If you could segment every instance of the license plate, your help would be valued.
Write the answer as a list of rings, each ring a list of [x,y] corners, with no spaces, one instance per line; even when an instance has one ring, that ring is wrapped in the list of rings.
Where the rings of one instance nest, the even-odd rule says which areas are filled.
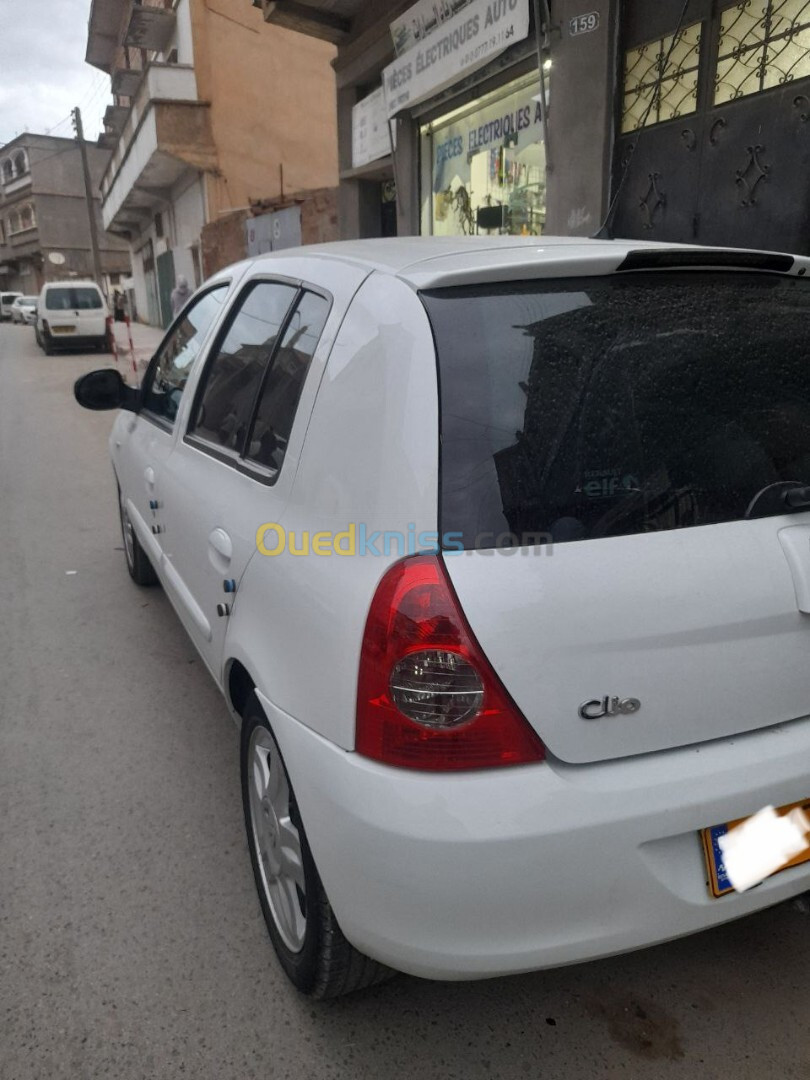
[[[54,334],[66,334],[75,332],[75,326],[52,326],[50,331]]]
[[[701,835],[709,878],[708,884],[710,893],[713,898],[718,898],[734,891],[725,869],[722,852],[718,843],[718,839],[748,818],[743,818],[701,830]],[[784,870],[810,861],[810,849],[805,850],[774,873],[780,873]],[[782,816],[798,806],[806,812],[810,812],[810,799],[777,808],[777,813]]]

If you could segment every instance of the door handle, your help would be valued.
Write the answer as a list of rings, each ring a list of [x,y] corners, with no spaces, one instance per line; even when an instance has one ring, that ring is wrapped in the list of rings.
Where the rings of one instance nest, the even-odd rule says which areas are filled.
[[[145,481],[148,489],[153,489],[155,485],[156,479],[154,469],[149,465],[145,470],[144,475]]]
[[[233,547],[231,539],[227,533],[221,528],[215,528],[209,535],[209,544],[211,548],[226,564],[230,562],[233,552]]]

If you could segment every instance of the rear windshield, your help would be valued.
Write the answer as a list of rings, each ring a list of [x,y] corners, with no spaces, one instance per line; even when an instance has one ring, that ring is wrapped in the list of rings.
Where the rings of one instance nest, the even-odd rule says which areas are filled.
[[[768,486],[787,480],[810,485],[810,289],[803,280],[741,273],[675,272],[454,288],[422,293],[438,348],[441,407],[441,528],[446,546],[485,547],[582,540],[721,523],[745,518],[754,504],[768,513]],[[783,512],[781,503],[772,503],[771,513]]]
[[[0,295],[0,303],[9,304],[16,300],[20,294],[14,293],[4,293]]]
[[[96,288],[76,286],[78,287],[58,287],[47,290],[45,306],[48,310],[82,310],[99,309],[103,306],[100,292]]]

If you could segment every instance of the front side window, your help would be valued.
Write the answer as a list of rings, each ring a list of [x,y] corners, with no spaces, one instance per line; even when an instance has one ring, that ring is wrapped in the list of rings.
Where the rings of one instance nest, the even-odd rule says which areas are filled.
[[[48,311],[101,310],[103,303],[101,294],[97,288],[76,286],[49,288],[46,293],[45,306]]]
[[[242,454],[257,395],[270,358],[275,350],[280,330],[297,292],[296,287],[284,283],[260,281],[252,285],[242,297],[223,338],[208,364],[203,376],[192,430],[195,435],[224,449]]]
[[[164,339],[151,364],[144,382],[143,397],[143,409],[171,425],[174,421],[190,371],[210,327],[221,311],[229,285],[224,283],[209,290],[197,299],[183,314],[182,318]]]
[[[441,532],[458,532],[466,547],[493,547],[498,536],[524,538],[543,533],[557,543],[724,523],[784,510],[777,500],[769,512],[762,494],[770,485],[791,482],[810,486],[810,370],[806,329],[810,315],[810,287],[802,280],[763,274],[694,271],[510,283],[429,291],[422,294],[436,338],[441,388]]]

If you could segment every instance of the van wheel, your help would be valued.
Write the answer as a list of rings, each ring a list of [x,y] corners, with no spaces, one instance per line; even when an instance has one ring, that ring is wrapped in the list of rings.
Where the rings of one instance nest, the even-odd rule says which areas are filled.
[[[118,490],[119,502],[119,511],[124,549],[128,571],[134,582],[140,586],[152,586],[158,583],[158,579],[154,569],[148,557],[141,546],[134,531],[119,486]]]
[[[334,998],[391,978],[397,973],[360,953],[345,938],[338,925],[314,863],[287,771],[277,744],[255,693],[251,693],[245,706],[241,737],[241,784],[249,850],[260,903],[274,949],[286,974],[298,990],[314,999]]]

